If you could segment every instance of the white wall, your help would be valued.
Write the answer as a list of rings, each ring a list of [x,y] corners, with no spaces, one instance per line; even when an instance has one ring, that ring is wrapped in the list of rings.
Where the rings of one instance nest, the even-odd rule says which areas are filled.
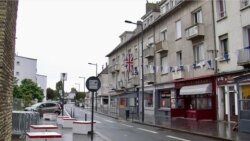
[[[43,90],[44,97],[43,101],[46,101],[47,92],[46,94],[47,86],[47,76],[43,75],[41,75],[37,74],[37,82],[38,86],[42,88]]]
[[[34,82],[37,82],[36,78],[37,70],[37,59],[35,59],[19,56],[15,56],[14,72],[14,76],[19,80],[18,83],[19,85],[23,79],[30,79]]]

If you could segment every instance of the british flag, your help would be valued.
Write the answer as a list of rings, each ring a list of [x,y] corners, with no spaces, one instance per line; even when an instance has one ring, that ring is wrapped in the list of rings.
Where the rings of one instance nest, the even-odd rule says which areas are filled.
[[[128,72],[132,72],[133,66],[133,58],[132,54],[128,54],[125,60],[125,65],[126,67]]]

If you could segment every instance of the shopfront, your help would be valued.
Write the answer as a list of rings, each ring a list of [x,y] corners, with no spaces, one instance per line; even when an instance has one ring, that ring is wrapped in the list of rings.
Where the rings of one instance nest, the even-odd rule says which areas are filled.
[[[191,118],[196,120],[207,119],[211,119],[215,120],[216,118],[216,99],[215,86],[215,82],[214,77],[210,76],[211,77],[197,78],[188,80],[178,81],[175,82],[175,94],[174,98],[171,98],[171,117],[180,117]]]
[[[217,96],[218,106],[218,111],[217,116],[218,114],[218,120],[222,120],[230,122],[231,121],[237,121],[238,119],[238,110],[237,106],[238,100],[237,86],[233,78],[237,77],[240,74],[234,73],[236,74],[230,74],[218,76],[216,79],[217,87],[217,92],[218,98]]]

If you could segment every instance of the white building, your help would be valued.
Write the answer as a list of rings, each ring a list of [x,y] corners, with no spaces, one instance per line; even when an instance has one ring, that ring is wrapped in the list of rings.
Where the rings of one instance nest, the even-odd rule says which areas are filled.
[[[38,86],[42,88],[44,96],[43,102],[44,101],[46,101],[46,97],[47,95],[46,91],[47,87],[47,76],[38,74],[36,75],[37,77],[37,82]]]
[[[217,51],[217,56],[215,59],[218,66],[216,81],[218,88],[217,87],[218,103],[218,120],[233,121],[237,121],[237,119],[239,114],[237,100],[238,102],[238,95],[236,87],[236,83],[233,79],[242,75],[247,72],[247,67],[249,66],[249,62],[250,30],[250,0],[218,0],[214,2],[214,9],[215,17],[214,21],[215,27],[215,36]],[[240,89],[241,93],[239,99],[245,99],[250,96],[250,83],[241,84]]]
[[[34,82],[38,84],[38,85],[43,91],[44,97],[43,101],[47,100],[46,99],[47,80],[47,76],[43,75],[37,74],[37,59],[30,58],[16,55],[15,57],[14,70],[14,77],[16,77],[18,81],[18,85],[20,85],[22,80],[25,79],[30,79]]]
[[[16,54],[15,58],[14,71],[14,75],[18,80],[18,84],[21,84],[21,81],[24,79],[30,79],[34,82],[37,82],[37,76],[36,78],[37,70],[37,59],[30,58],[26,57],[18,56]]]

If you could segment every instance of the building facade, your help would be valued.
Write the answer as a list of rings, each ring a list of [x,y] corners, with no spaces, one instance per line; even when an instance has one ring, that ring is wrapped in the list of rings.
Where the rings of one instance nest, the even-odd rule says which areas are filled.
[[[215,59],[218,65],[216,80],[218,88],[217,87],[218,103],[218,120],[233,121],[238,121],[239,109],[238,101],[241,99],[248,100],[250,99],[250,93],[249,95],[250,87],[250,82],[246,81],[240,84],[239,90],[237,90],[236,81],[233,79],[248,73],[249,60],[250,32],[250,21],[249,17],[250,13],[250,0],[233,1],[219,0],[214,2],[214,8],[215,20],[214,18],[216,35],[215,37],[217,50],[218,50],[217,56]],[[245,104],[246,108],[250,109],[250,107]]]
[[[18,84],[19,85],[20,85],[22,80],[25,79],[30,79],[38,85],[43,91],[44,97],[43,101],[47,100],[46,99],[47,81],[47,76],[43,75],[37,74],[37,59],[30,58],[16,55],[15,57],[14,72],[14,76],[16,77]]]
[[[142,83],[141,78],[144,77],[144,111],[145,117],[157,116],[165,118],[168,117],[179,117],[179,116],[197,119],[216,119],[216,88],[214,76],[215,70],[215,63],[214,59],[215,53],[215,49],[213,17],[212,8],[213,10],[213,2],[204,0],[198,1],[174,0],[164,0],[154,3],[146,3],[146,13],[142,18],[142,24],[137,23],[137,28],[131,32],[125,32],[120,36],[121,42],[115,49],[108,54],[110,67],[109,76],[109,83],[112,88],[110,92],[117,95],[119,108],[119,115],[124,116],[126,109],[140,117],[142,103],[141,89]],[[141,25],[143,25],[143,33],[142,31]],[[144,72],[142,75],[142,65]],[[143,56],[143,66],[142,63],[142,54]],[[193,89],[194,87],[199,89]]]
[[[13,87],[13,78],[14,65],[15,49],[16,23],[18,4],[18,0],[14,0],[10,1],[4,0],[6,1],[0,1],[0,22],[1,20],[0,27],[0,140],[3,141],[11,141],[12,133],[12,109],[13,97],[12,93]]]

